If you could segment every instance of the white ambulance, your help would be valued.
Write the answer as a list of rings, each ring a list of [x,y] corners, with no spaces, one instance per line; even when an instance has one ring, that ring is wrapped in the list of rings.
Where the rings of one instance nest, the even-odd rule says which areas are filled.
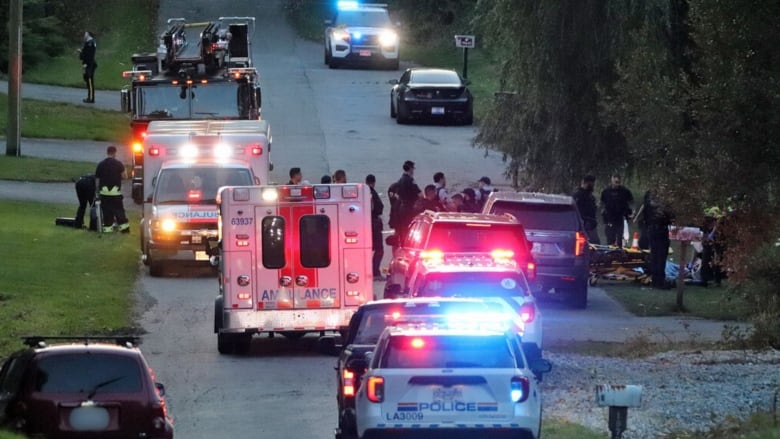
[[[214,330],[218,337],[218,351],[223,354],[248,352],[253,333],[280,333],[286,337],[295,338],[311,332],[339,331],[344,329],[358,306],[373,299],[373,290],[371,266],[372,248],[370,210],[370,188],[362,184],[325,184],[321,185],[304,185],[225,187],[219,193],[219,295],[215,301]]]
[[[272,140],[269,123],[261,120],[195,120],[182,121],[155,121],[150,124],[144,142],[144,206],[140,229],[142,257],[152,276],[162,276],[166,263],[173,260],[209,262],[206,252],[206,240],[217,237],[218,215],[216,198],[219,187],[230,185],[267,184],[272,165],[270,158]]]

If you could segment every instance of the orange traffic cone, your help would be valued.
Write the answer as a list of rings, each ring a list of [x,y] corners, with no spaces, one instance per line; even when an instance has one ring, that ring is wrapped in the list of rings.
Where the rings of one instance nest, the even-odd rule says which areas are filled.
[[[639,250],[639,246],[638,242],[639,238],[639,234],[638,232],[634,232],[631,246],[631,250]]]

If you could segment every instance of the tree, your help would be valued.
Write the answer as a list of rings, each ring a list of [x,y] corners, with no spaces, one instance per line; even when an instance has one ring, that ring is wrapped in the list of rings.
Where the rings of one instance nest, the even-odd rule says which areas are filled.
[[[55,14],[54,2],[48,2],[44,0],[25,0],[23,4],[24,10],[23,40],[24,66],[29,67],[37,64],[52,56],[60,55],[68,43],[62,32],[62,23]],[[6,28],[0,34],[0,71],[8,72],[8,32]],[[8,23],[9,0],[0,0],[0,22]]]

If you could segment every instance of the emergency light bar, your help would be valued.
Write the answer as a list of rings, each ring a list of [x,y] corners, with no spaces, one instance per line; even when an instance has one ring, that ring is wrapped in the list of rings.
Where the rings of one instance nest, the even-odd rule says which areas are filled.
[[[122,71],[122,78],[129,78],[141,80],[144,80],[152,76],[152,70],[133,70],[129,71]]]
[[[389,315],[385,315],[385,322],[390,326],[405,326],[415,329],[442,329],[465,330],[483,330],[504,332],[510,330],[512,321],[511,316],[505,313],[487,312],[432,314],[403,314],[399,312],[395,312]]]
[[[236,78],[240,77],[242,75],[257,75],[257,70],[253,67],[240,67],[236,68],[228,68],[228,74]]]

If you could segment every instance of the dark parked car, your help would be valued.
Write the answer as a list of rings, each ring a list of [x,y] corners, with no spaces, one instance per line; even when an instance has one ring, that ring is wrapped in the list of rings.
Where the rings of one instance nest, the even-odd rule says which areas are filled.
[[[355,410],[355,396],[361,384],[361,378],[365,370],[365,366],[357,367],[356,364],[364,362],[365,354],[374,350],[376,343],[386,327],[393,326],[393,319],[409,320],[409,315],[424,321],[430,318],[439,318],[443,315],[452,314],[466,314],[483,312],[498,314],[506,312],[503,307],[495,303],[484,302],[478,299],[458,298],[419,298],[415,299],[381,300],[365,303],[352,316],[336,366],[337,382],[338,428],[335,436],[340,439],[356,437]]]
[[[68,338],[74,342],[47,346],[46,340],[61,340],[66,337],[31,337],[24,339],[29,348],[13,353],[0,368],[0,426],[33,437],[44,437],[50,439],[76,438],[127,439],[134,438],[173,439],[173,424],[166,411],[164,386],[155,382],[150,368],[140,351],[135,345],[137,338],[110,337],[114,344],[106,343],[109,338]]]
[[[394,85],[391,91],[390,114],[400,124],[406,123],[413,119],[440,120],[444,119],[457,121],[464,124],[469,125],[473,123],[473,98],[468,87],[469,81],[464,79],[453,70],[428,68],[410,68],[405,71],[399,80],[391,80],[390,83]]]
[[[513,215],[524,226],[527,239],[532,245],[532,251],[536,264],[536,278],[543,294],[553,290],[557,293],[565,294],[570,304],[577,308],[586,308],[587,304],[589,269],[589,251],[586,234],[574,200],[572,196],[522,192],[516,193],[507,191],[490,193],[483,210],[484,213]]]

